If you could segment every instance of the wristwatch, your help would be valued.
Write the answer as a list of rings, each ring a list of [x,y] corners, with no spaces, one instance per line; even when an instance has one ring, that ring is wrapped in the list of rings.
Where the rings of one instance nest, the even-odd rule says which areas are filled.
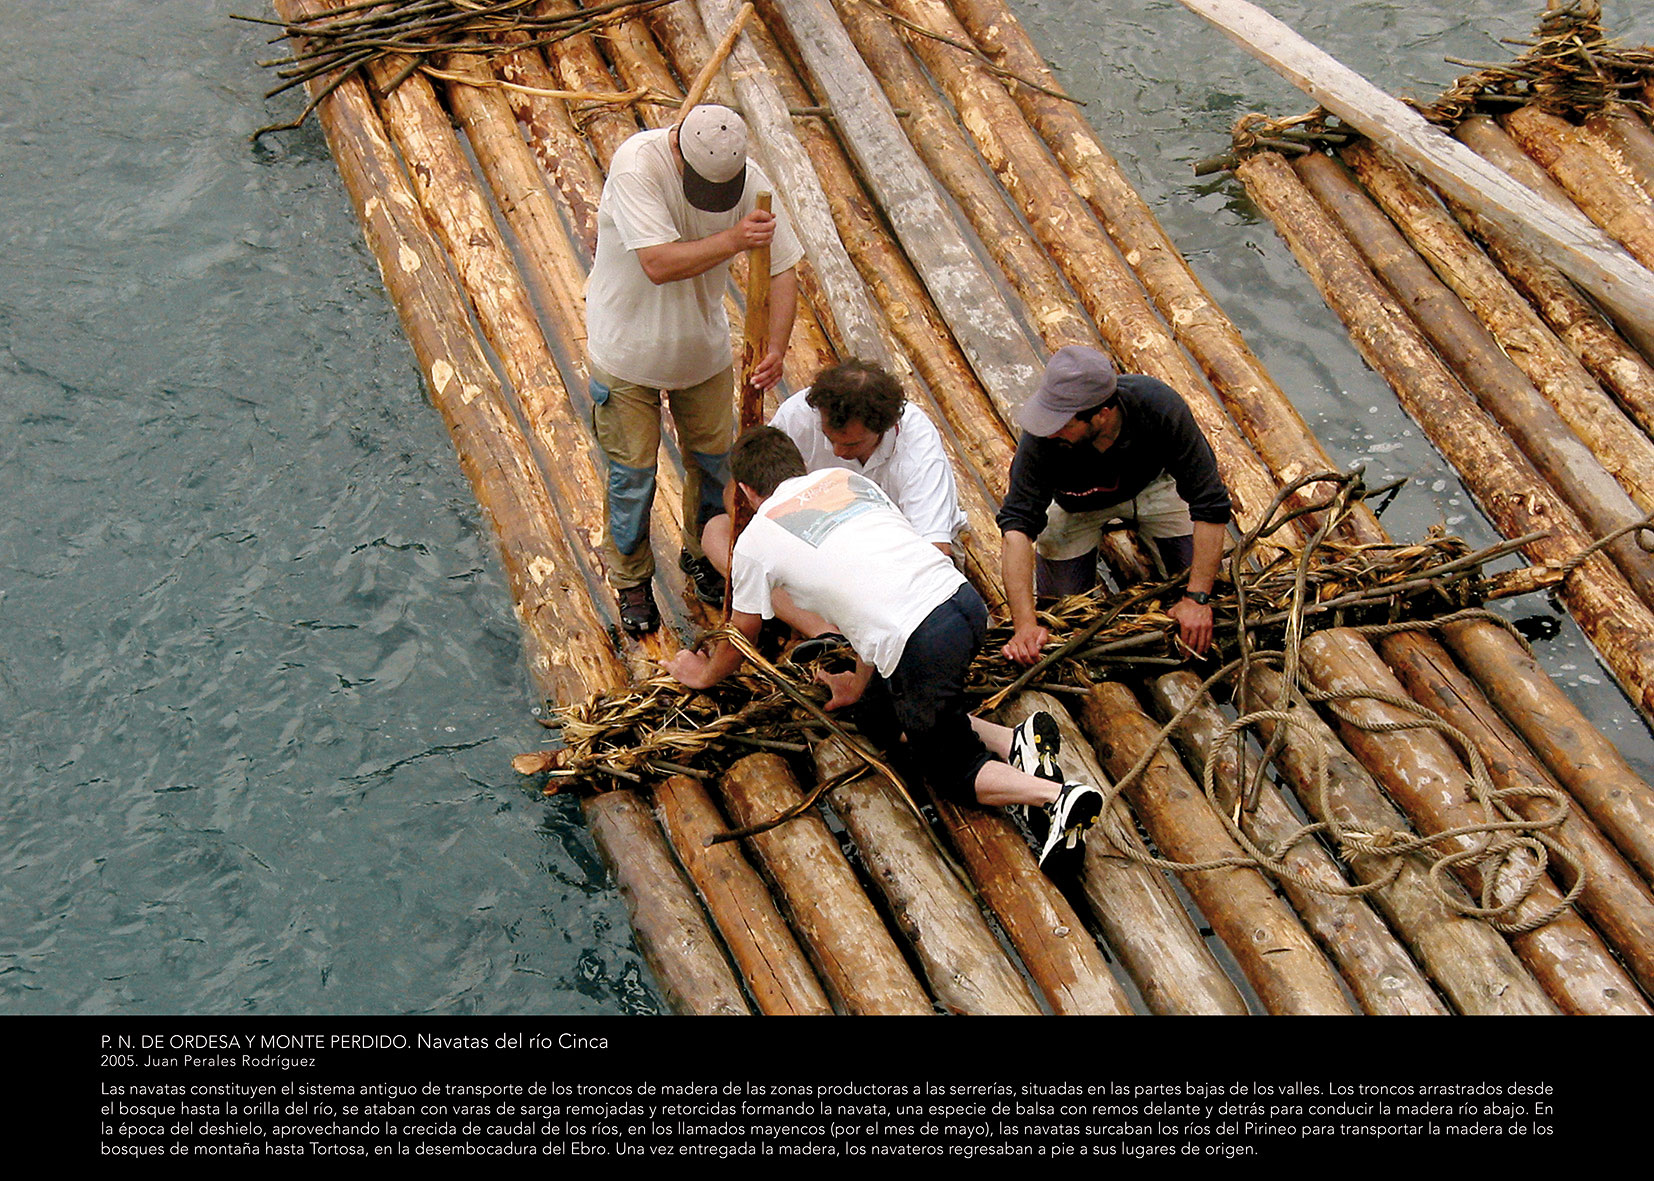
[[[1210,592],[1202,591],[1187,591],[1185,596],[1199,605],[1208,605],[1210,597]]]

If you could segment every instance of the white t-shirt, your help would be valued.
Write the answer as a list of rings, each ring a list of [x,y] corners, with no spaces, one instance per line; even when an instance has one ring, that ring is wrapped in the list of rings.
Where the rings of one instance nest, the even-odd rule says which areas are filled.
[[[835,466],[866,476],[884,490],[927,542],[950,543],[967,522],[959,505],[954,475],[937,428],[917,406],[908,401],[896,425],[886,432],[866,462],[838,458],[821,428],[821,412],[807,404],[808,388],[791,397],[778,408],[770,424],[785,432],[798,446],[809,472]]]
[[[594,366],[618,379],[651,388],[678,390],[700,384],[733,364],[732,337],[722,301],[728,278],[727,261],[691,278],[655,285],[644,272],[635,252],[641,248],[708,237],[733,226],[755,207],[756,193],[773,187],[750,159],[742,199],[731,211],[710,214],[687,203],[666,128],[633,135],[616,152],[599,202],[597,247],[586,295],[588,349]],[[774,204],[778,224],[771,245],[771,274],[778,274],[794,266],[804,253],[779,199]]]
[[[861,657],[888,678],[900,661],[908,639],[925,617],[949,598],[965,580],[953,564],[919,534],[874,482],[843,469],[833,467],[782,482],[743,531],[734,548],[732,610],[772,618],[772,592],[784,588],[799,606],[831,619]]]

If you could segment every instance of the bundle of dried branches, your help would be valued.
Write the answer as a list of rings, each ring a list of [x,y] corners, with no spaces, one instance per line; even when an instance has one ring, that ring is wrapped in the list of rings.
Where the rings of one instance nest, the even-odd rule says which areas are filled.
[[[1604,33],[1600,7],[1594,0],[1581,0],[1571,5],[1545,12],[1532,40],[1507,39],[1505,43],[1528,48],[1517,60],[1507,63],[1487,63],[1448,58],[1454,64],[1476,68],[1477,72],[1461,79],[1430,105],[1411,104],[1434,123],[1452,127],[1474,113],[1494,114],[1530,103],[1576,122],[1616,101],[1650,113],[1635,94],[1654,74],[1654,50],[1625,48]]]
[[[281,28],[272,42],[293,38],[294,49],[288,56],[259,64],[274,69],[283,82],[265,94],[266,99],[317,78],[327,80],[295,121],[259,129],[255,135],[298,127],[327,93],[381,59],[394,58],[398,64],[386,91],[391,90],[418,70],[433,70],[445,54],[464,53],[484,58],[549,44],[646,14],[676,0],[615,0],[560,14],[543,11],[542,0],[358,0],[292,23],[246,16],[232,18]],[[530,39],[510,41],[500,35],[507,32],[527,33]]]

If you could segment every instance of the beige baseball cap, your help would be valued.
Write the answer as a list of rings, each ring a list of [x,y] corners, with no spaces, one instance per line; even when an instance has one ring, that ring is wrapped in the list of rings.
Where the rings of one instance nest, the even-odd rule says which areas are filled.
[[[683,187],[686,198],[692,206],[707,212],[726,212],[738,204],[745,189],[747,128],[741,116],[727,106],[704,104],[692,108],[678,126],[678,144],[684,163]]]

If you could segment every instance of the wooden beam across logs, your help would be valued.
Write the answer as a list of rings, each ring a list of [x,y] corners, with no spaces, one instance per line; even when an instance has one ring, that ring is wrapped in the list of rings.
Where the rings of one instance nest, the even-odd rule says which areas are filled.
[[[1283,875],[1278,882],[1314,937],[1324,947],[1365,1013],[1376,1015],[1446,1015],[1448,1011],[1425,974],[1363,897],[1333,892],[1351,887],[1334,858],[1313,840],[1297,842],[1282,858],[1290,871],[1328,889],[1321,891]],[[1212,699],[1200,693],[1200,678],[1184,670],[1159,677],[1148,687],[1154,709],[1164,724],[1183,710],[1190,710],[1172,736],[1192,770],[1217,759],[1216,784],[1234,786],[1237,805],[1257,765],[1250,757],[1242,764],[1233,739],[1222,738],[1227,721]],[[1259,783],[1254,805],[1234,810],[1249,838],[1262,847],[1278,848],[1303,826],[1275,786],[1266,779]]]
[[[471,329],[467,305],[449,273],[447,259],[426,224],[364,85],[354,80],[343,84],[318,106],[317,115],[370,248],[437,407],[447,423],[466,476],[496,535],[523,635],[529,673],[537,691],[549,700],[566,702],[624,683],[625,673],[606,636],[531,457],[481,345]],[[645,857],[670,857],[656,826],[603,825],[601,815],[640,806],[631,793],[615,792],[610,799],[584,801],[583,808],[605,858],[614,868],[639,931],[686,931],[684,938],[639,936],[640,949],[673,999],[692,1012],[734,1011],[745,1004],[697,903],[677,878],[649,874]],[[321,9],[292,0],[276,0],[282,18],[295,22]],[[634,856],[621,834],[632,831],[644,856]]]
[[[1286,25],[1244,0],[1179,0],[1186,7],[1217,25],[1226,35],[1314,98],[1317,102],[1419,171],[1439,190],[1477,210],[1533,247],[1615,312],[1617,316],[1654,331],[1654,276],[1581,214],[1552,207],[1427,122],[1424,118],[1291,31]]]

